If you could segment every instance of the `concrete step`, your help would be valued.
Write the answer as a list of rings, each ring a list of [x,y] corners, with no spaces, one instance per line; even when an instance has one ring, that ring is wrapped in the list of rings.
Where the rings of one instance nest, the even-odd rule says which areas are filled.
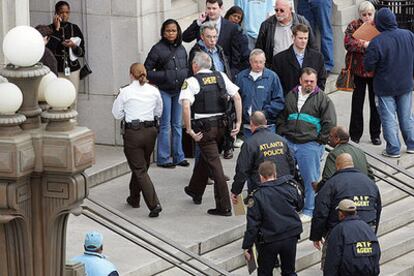
[[[390,261],[386,263],[381,266],[381,275],[404,276],[413,276],[414,274],[414,251],[411,252],[400,257]]]

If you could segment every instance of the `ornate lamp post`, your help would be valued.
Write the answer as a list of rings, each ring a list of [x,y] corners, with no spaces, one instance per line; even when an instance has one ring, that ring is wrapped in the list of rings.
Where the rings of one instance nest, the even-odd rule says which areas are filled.
[[[41,275],[46,276],[63,276],[65,264],[65,248],[66,226],[69,213],[76,211],[88,192],[87,179],[83,171],[94,163],[95,154],[94,143],[94,134],[87,128],[73,125],[72,120],[78,114],[69,108],[73,101],[73,85],[59,79],[51,80],[40,89],[45,92],[45,100],[52,108],[42,113],[38,105],[38,87],[42,77],[49,73],[50,69],[38,63],[44,51],[43,39],[34,28],[24,26],[20,26],[11,30],[5,37],[2,45],[6,58],[12,63],[0,69],[0,75],[7,78],[9,83],[0,77],[0,162],[0,275],[27,276]],[[41,124],[40,116],[47,119],[47,124]]]

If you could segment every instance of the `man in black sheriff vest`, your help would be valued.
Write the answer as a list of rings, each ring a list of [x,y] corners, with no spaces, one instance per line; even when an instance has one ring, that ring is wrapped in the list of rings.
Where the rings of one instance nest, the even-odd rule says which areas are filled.
[[[208,54],[201,52],[197,52],[192,61],[192,68],[195,75],[185,80],[182,87],[179,100],[183,107],[183,119],[186,132],[198,143],[201,153],[201,158],[195,165],[189,185],[185,187],[185,193],[190,196],[195,204],[201,204],[203,195],[207,184],[209,172],[215,181],[214,186],[214,192],[216,204],[216,208],[208,210],[208,214],[226,216],[231,216],[231,206],[229,193],[220,159],[218,146],[222,143],[226,127],[228,122],[225,114],[228,97],[230,97],[234,100],[236,112],[236,122],[231,134],[234,138],[240,130],[241,118],[241,99],[238,93],[239,88],[233,83],[229,79],[224,73],[210,71],[212,62]]]

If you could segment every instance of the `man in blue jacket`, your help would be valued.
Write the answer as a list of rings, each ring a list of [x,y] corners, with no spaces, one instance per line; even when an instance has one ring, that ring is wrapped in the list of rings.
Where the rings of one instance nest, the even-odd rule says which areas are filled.
[[[84,254],[73,258],[72,261],[77,262],[82,262],[85,266],[86,275],[91,276],[119,276],[119,275],[114,265],[109,261],[106,258],[102,253],[103,249],[103,237],[101,233],[97,232],[90,232],[85,235],[84,247],[85,251]]]
[[[386,148],[382,154],[388,157],[399,158],[401,146],[398,131],[398,123],[407,148],[407,153],[414,154],[414,121],[412,113],[412,99],[414,67],[414,35],[411,31],[398,28],[396,18],[392,11],[386,8],[382,8],[376,13],[375,20],[375,24],[377,28],[381,33],[370,42],[365,54],[364,61],[365,70],[375,72],[373,81],[374,91],[378,99],[378,108],[383,128],[383,134],[386,141]],[[394,119],[398,115],[398,122]]]
[[[250,116],[256,111],[263,111],[270,126],[268,127],[275,133],[275,125],[276,118],[284,108],[284,102],[283,89],[278,76],[274,72],[269,69],[265,68],[266,57],[264,51],[260,49],[255,49],[251,51],[249,58],[250,68],[242,71],[237,75],[235,84],[240,88],[239,92],[242,99],[242,109],[243,133],[245,138],[252,136],[252,132],[249,126]]]
[[[359,275],[374,276],[379,275],[380,271],[379,262],[381,254],[380,248],[377,237],[371,228],[362,220],[357,215],[356,205],[352,200],[344,199],[339,203],[337,208],[339,221],[341,221],[338,225],[334,227],[327,241],[327,251],[325,265],[323,269],[323,275],[330,276],[350,276]]]
[[[252,259],[252,247],[255,243],[258,253],[258,275],[271,276],[276,262],[277,255],[280,254],[281,262],[281,275],[296,275],[295,270],[296,247],[299,237],[303,230],[301,221],[297,213],[303,208],[303,196],[295,183],[292,176],[288,175],[277,178],[276,171],[276,165],[271,161],[265,161],[259,167],[259,172],[262,185],[256,190],[248,201],[247,220],[247,224],[242,246],[246,260]]]

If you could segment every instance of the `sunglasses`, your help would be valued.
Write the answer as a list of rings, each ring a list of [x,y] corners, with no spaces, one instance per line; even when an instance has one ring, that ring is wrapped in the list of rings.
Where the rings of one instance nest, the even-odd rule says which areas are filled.
[[[279,13],[284,13],[285,10],[283,9],[275,9],[275,10],[276,13],[281,12]]]

